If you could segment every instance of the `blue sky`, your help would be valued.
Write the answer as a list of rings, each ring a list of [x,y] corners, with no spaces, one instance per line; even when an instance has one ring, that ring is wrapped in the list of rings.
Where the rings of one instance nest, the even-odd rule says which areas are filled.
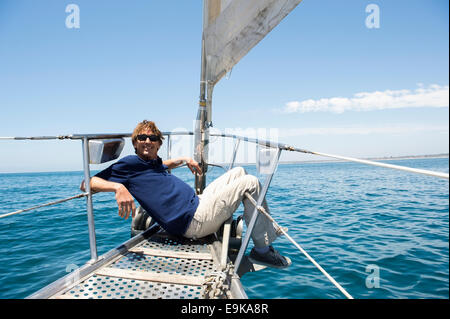
[[[443,0],[381,1],[347,0],[304,0],[281,23],[234,67],[231,73],[215,86],[213,101],[213,122],[216,129],[253,134],[267,128],[280,141],[311,150],[357,157],[394,156],[422,154],[448,153],[449,133],[448,87],[449,83],[449,3]],[[0,136],[24,136],[130,132],[141,119],[153,119],[162,131],[192,130],[199,96],[202,1],[174,1],[0,0],[0,105],[1,115]],[[0,172],[82,170],[81,143],[74,141],[0,141],[1,153]],[[66,5],[77,4],[80,10],[80,29],[66,28]],[[375,3],[380,9],[379,28],[366,28],[366,6]],[[285,153],[281,160],[305,159],[299,155]],[[211,153],[221,161],[220,149]],[[132,151],[128,140],[124,155]]]

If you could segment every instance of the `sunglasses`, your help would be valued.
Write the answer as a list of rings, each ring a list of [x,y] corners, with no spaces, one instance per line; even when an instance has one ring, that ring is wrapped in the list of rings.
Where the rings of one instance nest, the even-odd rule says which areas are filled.
[[[152,135],[140,134],[138,135],[137,136],[137,140],[142,141],[143,141],[143,142],[147,140],[147,138],[149,138],[151,142],[152,141],[158,141],[161,139],[156,135]]]

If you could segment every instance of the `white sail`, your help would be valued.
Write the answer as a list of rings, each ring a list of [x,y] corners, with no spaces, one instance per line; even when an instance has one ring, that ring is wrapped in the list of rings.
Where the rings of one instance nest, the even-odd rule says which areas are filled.
[[[302,0],[204,0],[201,77],[200,84],[200,96],[194,138],[194,159],[201,164],[204,174],[196,176],[195,185],[197,193],[201,193],[206,184],[206,176],[208,159],[209,129],[212,124],[212,95],[215,84],[236,64],[290,12],[299,4]]]
[[[205,0],[205,12],[203,26],[203,37],[206,62],[206,80],[209,85],[214,85],[244,56],[263,38],[290,12],[302,1],[300,0]]]

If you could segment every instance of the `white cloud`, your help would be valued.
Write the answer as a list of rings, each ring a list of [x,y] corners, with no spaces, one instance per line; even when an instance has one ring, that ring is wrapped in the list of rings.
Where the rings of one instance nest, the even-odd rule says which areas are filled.
[[[315,100],[311,99],[300,101],[293,101],[286,103],[283,113],[293,113],[297,112],[301,113],[312,112],[325,112],[342,113],[348,111],[365,111],[389,109],[420,107],[449,107],[449,86],[442,86],[435,84],[430,85],[426,87],[419,83],[417,89],[413,90],[390,90],[370,92],[362,92],[354,94],[352,98],[341,97],[323,98]]]

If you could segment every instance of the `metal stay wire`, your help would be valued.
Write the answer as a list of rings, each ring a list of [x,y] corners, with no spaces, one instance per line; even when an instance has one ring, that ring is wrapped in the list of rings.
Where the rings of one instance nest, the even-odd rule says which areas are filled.
[[[215,136],[226,137],[245,141],[261,145],[266,147],[282,149],[282,150],[291,151],[338,159],[341,160],[355,162],[364,164],[369,165],[382,167],[406,171],[414,173],[422,174],[440,178],[449,179],[449,173],[438,172],[427,170],[419,169],[403,166],[383,163],[381,162],[366,160],[349,157],[313,151],[308,150],[295,147],[282,143],[275,142],[271,141],[239,136],[237,135],[221,133],[211,133],[210,136]]]
[[[265,210],[262,206],[258,206],[257,203],[249,193],[245,191],[245,195],[256,208],[258,212],[262,213],[265,216],[276,226],[277,230],[282,232],[288,239],[290,241],[313,263],[339,290],[349,299],[354,299],[346,290],[319,265],[303,248],[290,237],[287,233]]]
[[[284,150],[333,158],[346,161],[356,162],[364,164],[400,170],[442,178],[449,180],[449,173],[437,172],[427,170],[419,169],[373,161],[354,158],[308,150],[295,147],[282,143],[257,139],[230,134],[220,133],[211,133],[210,136],[226,137],[253,143],[268,147],[278,148]],[[70,135],[48,136],[22,137],[0,137],[0,140],[53,140],[57,139],[61,140],[66,139],[71,139],[73,140],[86,138],[91,139],[101,139],[117,137],[130,137],[131,133],[123,133],[113,134],[107,133],[105,134],[76,134]],[[187,132],[162,132],[163,135],[193,135],[193,132],[185,131]]]
[[[88,193],[82,193],[77,195],[62,199],[56,201],[43,204],[35,206],[25,209],[20,210],[13,212],[0,215],[0,218],[2,218],[10,216],[29,211],[44,207],[53,205],[68,201],[73,199],[80,198],[88,195],[86,194]]]
[[[389,164],[359,159],[337,155],[315,152],[293,147],[285,144],[268,141],[264,141],[256,139],[227,134],[211,134],[211,136],[231,137],[237,140],[233,152],[233,156],[231,168],[234,162],[236,153],[240,140],[251,142],[268,147],[277,148],[280,150],[286,150],[334,158],[347,161],[351,161],[369,165],[379,166],[389,168],[412,172],[446,179],[449,180],[449,174]],[[273,222],[277,228],[322,272],[347,298],[352,299],[354,298],[343,288],[299,245],[294,241],[260,205],[246,192],[246,197],[252,202],[256,209],[255,210],[263,214]],[[128,137],[132,134],[126,134],[100,134],[78,135],[45,136],[29,137],[0,137],[0,140],[25,140],[82,139],[85,145],[88,139],[119,137]],[[60,203],[77,198],[88,196],[89,192],[67,198],[44,204],[6,214],[0,215],[1,218],[44,207]],[[170,145],[170,135],[193,135],[192,132],[163,132],[163,135],[168,135]]]
[[[318,152],[309,151],[310,154],[334,158],[349,161],[365,164],[400,170],[421,174],[447,179],[449,179],[449,175],[448,173],[429,171],[431,170],[426,170],[402,166],[378,162],[367,160],[359,159],[337,155],[329,154]]]

